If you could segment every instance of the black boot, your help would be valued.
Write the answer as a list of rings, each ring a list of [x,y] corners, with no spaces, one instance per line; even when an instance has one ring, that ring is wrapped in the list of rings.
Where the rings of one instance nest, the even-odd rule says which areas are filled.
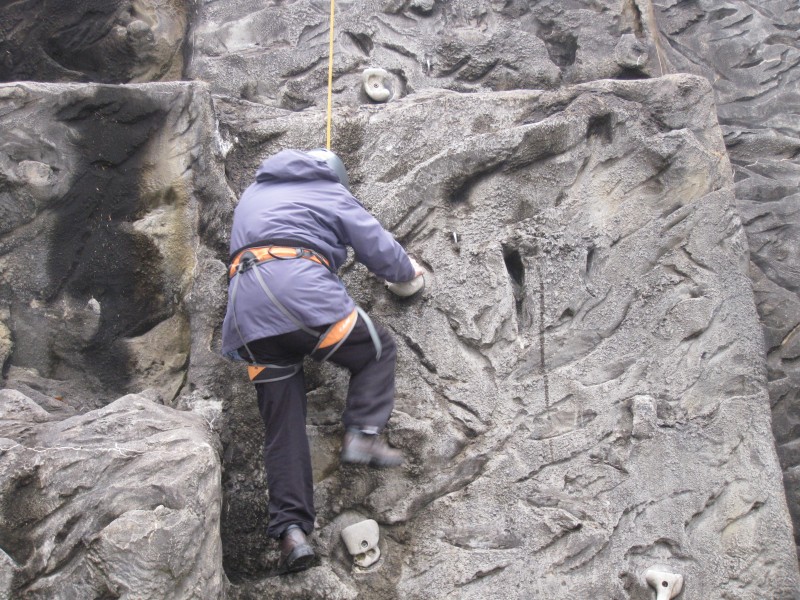
[[[367,465],[373,467],[393,467],[400,466],[403,462],[403,454],[398,450],[391,448],[376,434],[368,434],[350,428],[345,434],[340,457],[341,462],[346,463]]]
[[[286,572],[290,573],[305,570],[311,566],[315,558],[315,553],[311,545],[307,542],[305,533],[298,525],[294,524],[288,527],[282,535],[280,543],[281,551],[282,565]]]

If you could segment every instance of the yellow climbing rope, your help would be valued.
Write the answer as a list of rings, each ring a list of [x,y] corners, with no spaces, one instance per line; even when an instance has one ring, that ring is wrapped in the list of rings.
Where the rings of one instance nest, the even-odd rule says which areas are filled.
[[[334,24],[335,0],[331,0],[330,7],[329,59],[328,74],[327,110],[326,149],[331,150],[331,132],[332,110],[332,89],[333,67],[334,35]]]

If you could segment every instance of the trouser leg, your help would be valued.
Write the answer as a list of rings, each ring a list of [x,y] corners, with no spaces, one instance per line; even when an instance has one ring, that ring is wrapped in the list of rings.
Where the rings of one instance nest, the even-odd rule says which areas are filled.
[[[264,459],[269,493],[269,516],[268,535],[277,539],[290,524],[297,523],[307,535],[313,531],[315,516],[313,497],[313,484],[309,445],[305,427],[307,401],[304,388],[303,373],[301,369],[294,377],[280,381],[256,384],[258,403],[265,429]]]
[[[348,369],[351,374],[345,410],[343,414],[344,427],[365,428],[372,428],[379,432],[383,429],[391,414],[394,404],[395,384],[396,345],[388,331],[378,323],[374,323],[382,344],[382,351],[380,359],[376,359],[376,350],[363,319],[360,316],[355,327],[346,341],[333,355],[329,360]]]
[[[258,402],[265,429],[264,458],[270,497],[269,507],[270,519],[268,534],[277,538],[292,523],[298,523],[308,535],[312,531],[315,518],[313,499],[313,482],[309,447],[305,427],[307,398],[305,394],[302,370],[291,378],[280,381],[256,384]],[[351,375],[343,421],[346,427],[383,429],[394,407],[396,346],[389,332],[379,324],[375,323],[382,345],[381,359],[376,359],[376,350],[363,319],[359,318],[351,334],[329,360],[348,369]],[[260,363],[290,364],[299,362],[313,350],[316,340],[304,332],[296,331],[277,336],[256,340],[248,345]]]

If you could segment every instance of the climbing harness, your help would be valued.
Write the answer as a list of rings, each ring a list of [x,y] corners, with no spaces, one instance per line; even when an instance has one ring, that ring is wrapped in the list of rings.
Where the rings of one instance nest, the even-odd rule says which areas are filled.
[[[228,271],[229,279],[232,279],[236,273],[247,271],[252,267],[274,259],[283,260],[300,258],[304,258],[322,265],[332,271],[329,261],[317,251],[307,248],[272,246],[263,246],[261,247],[253,247],[247,248],[237,253],[232,261]]]
[[[248,373],[250,380],[254,383],[260,383],[278,381],[292,377],[302,368],[302,363],[287,365],[259,364],[246,342],[240,330],[236,313],[236,297],[241,275],[252,271],[259,285],[276,308],[299,329],[319,340],[310,354],[321,362],[328,360],[348,338],[360,316],[364,322],[376,351],[376,360],[380,359],[382,351],[382,344],[372,319],[358,306],[345,318],[331,325],[325,331],[318,331],[307,326],[282,303],[278,299],[267,283],[258,267],[267,262],[278,260],[307,259],[331,270],[329,261],[319,253],[311,249],[299,247],[264,246],[244,249],[235,256],[228,271],[230,281],[235,279],[231,293],[231,299],[233,322],[249,358]],[[321,359],[316,357],[317,352],[332,347]]]

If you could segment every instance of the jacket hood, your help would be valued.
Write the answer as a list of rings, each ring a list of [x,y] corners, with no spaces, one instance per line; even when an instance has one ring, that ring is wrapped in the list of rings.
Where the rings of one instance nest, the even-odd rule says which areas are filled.
[[[330,167],[323,161],[298,150],[284,150],[264,160],[257,171],[256,176],[256,182],[281,181],[324,180],[340,182],[338,177]]]

